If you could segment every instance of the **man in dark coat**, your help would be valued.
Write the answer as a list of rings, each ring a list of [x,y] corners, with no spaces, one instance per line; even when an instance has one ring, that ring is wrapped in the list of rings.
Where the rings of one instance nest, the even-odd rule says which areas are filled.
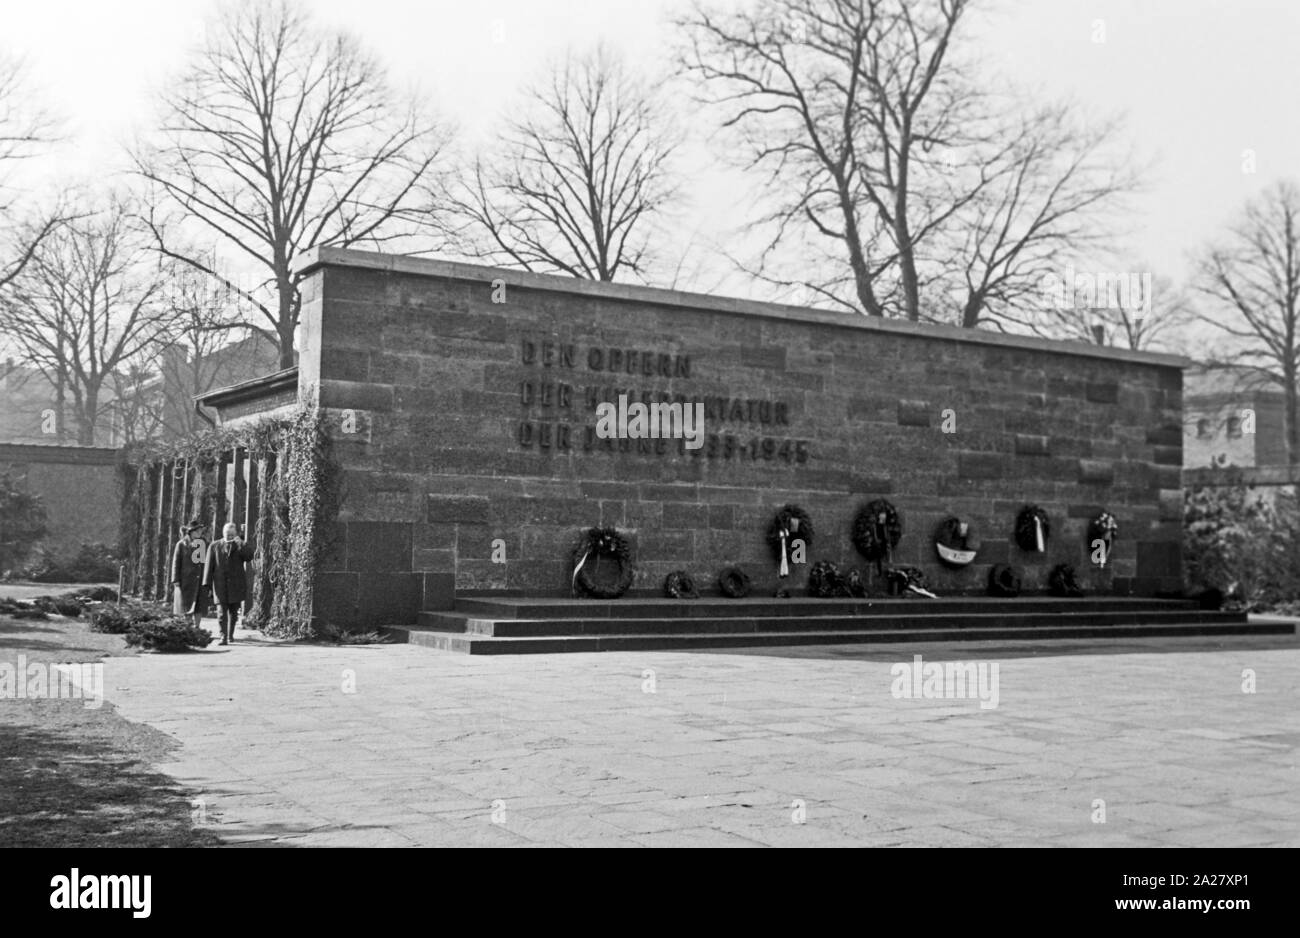
[[[211,586],[214,600],[218,606],[222,631],[221,645],[226,645],[234,641],[233,635],[239,611],[248,594],[248,579],[246,566],[253,558],[255,551],[238,537],[238,525],[228,522],[223,529],[223,539],[212,544],[208,551],[203,580],[204,586]]]

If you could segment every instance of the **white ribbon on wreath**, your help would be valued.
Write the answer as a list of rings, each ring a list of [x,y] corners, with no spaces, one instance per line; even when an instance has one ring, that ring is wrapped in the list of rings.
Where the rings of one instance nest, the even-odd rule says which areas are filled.
[[[576,593],[576,578],[583,566],[591,551],[589,548],[583,555],[574,568],[571,580],[571,591]]]

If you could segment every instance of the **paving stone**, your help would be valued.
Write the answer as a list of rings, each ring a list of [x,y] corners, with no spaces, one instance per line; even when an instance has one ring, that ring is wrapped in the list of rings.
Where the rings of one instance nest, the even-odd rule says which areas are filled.
[[[485,846],[1027,846],[1123,846],[1300,845],[1300,801],[1293,735],[1300,657],[1294,644],[1223,649],[1192,639],[1136,642],[1115,650],[1046,645],[992,651],[1017,687],[995,710],[944,700],[901,701],[863,688],[888,688],[890,665],[913,651],[764,649],[762,654],[616,653],[506,659],[471,658],[400,645],[358,649],[237,644],[225,654],[107,659],[105,695],[125,715],[173,735],[180,747],[158,768],[204,799],[211,828],[230,844]],[[972,645],[924,647],[930,660],[986,660],[990,653]],[[1271,678],[1255,696],[1239,694],[1242,666],[1265,669]],[[339,693],[339,675],[346,666],[357,671],[357,693]],[[656,669],[658,694],[639,693],[644,667]],[[1106,799],[1107,824],[1091,824],[1092,802]],[[491,822],[497,801],[505,807],[504,825]],[[806,823],[791,822],[797,799]]]

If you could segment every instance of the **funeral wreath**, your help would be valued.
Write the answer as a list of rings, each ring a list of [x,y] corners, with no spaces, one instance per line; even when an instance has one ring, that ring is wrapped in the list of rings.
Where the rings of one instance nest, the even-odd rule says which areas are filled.
[[[1017,516],[1015,530],[1015,540],[1023,551],[1045,553],[1047,540],[1050,534],[1050,523],[1047,513],[1037,505],[1026,505]]]
[[[1109,559],[1113,548],[1113,543],[1119,532],[1118,522],[1108,511],[1103,511],[1090,522],[1088,532],[1088,542],[1090,551],[1097,540],[1103,541],[1099,566],[1104,567]]]
[[[666,578],[664,586],[665,594],[670,598],[679,599],[683,598],[692,599],[699,597],[699,593],[690,575],[684,571],[672,571]]]
[[[775,559],[778,563],[778,576],[783,578],[789,575],[789,557],[794,540],[802,540],[805,552],[813,546],[814,530],[809,514],[801,507],[793,504],[787,504],[776,513],[769,525],[767,533],[767,541]]]
[[[954,516],[950,516],[939,523],[935,533],[935,548],[941,562],[950,567],[959,568],[970,564],[975,558],[981,544],[971,525]]]
[[[742,598],[748,595],[750,588],[750,581],[748,576],[738,567],[733,566],[725,568],[718,576],[718,588],[725,595],[731,598]]]
[[[889,561],[902,536],[902,526],[898,513],[891,503],[883,499],[876,499],[863,506],[855,517],[852,529],[852,542],[860,554],[868,560],[876,563],[878,572],[882,572],[884,563]]]

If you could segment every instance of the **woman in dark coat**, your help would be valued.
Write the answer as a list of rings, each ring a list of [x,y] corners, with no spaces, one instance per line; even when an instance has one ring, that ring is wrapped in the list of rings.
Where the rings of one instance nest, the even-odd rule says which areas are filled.
[[[195,625],[200,626],[206,604],[202,592],[202,584],[207,547],[201,535],[203,525],[196,520],[182,527],[180,540],[173,551],[171,567],[171,580],[174,590],[173,614],[180,616],[192,616]]]

